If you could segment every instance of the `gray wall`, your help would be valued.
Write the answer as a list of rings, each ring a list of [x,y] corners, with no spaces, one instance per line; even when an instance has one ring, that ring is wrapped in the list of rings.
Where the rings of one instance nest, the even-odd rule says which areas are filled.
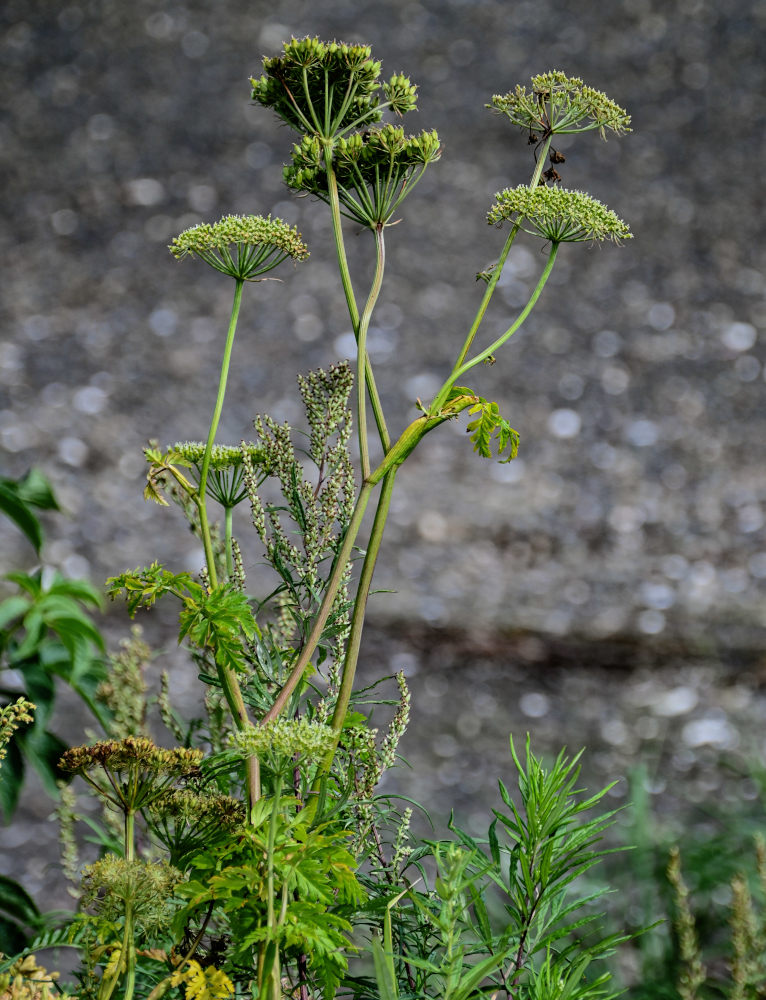
[[[402,474],[376,584],[399,592],[374,598],[373,614],[438,624],[462,622],[590,637],[680,638],[743,646],[762,640],[766,581],[763,356],[764,291],[759,157],[763,131],[762,4],[722,0],[587,2],[305,2],[86,2],[63,7],[9,0],[2,11],[3,189],[0,441],[9,474],[37,463],[52,477],[72,518],[51,523],[48,560],[96,579],[159,556],[177,567],[197,568],[201,556],[175,514],[143,503],[141,444],[204,437],[229,305],[230,283],[193,261],[174,262],[165,247],[188,224],[230,213],[273,212],[300,226],[313,255],[298,271],[247,289],[221,440],[249,437],[253,414],[266,411],[298,421],[294,375],[349,353],[349,327],[334,271],[324,206],[292,198],[280,181],[293,136],[250,102],[248,80],[292,33],[370,42],[386,73],[403,70],[420,84],[420,108],[408,128],[437,127],[446,148],[388,235],[388,279],[370,346],[391,424],[401,428],[444,376],[481,295],[473,275],[497,255],[503,237],[483,221],[496,189],[526,181],[532,164],[525,138],[483,108],[489,97],[554,66],[583,77],[633,113],[634,134],[602,144],[594,134],[564,143],[566,185],[586,189],[631,222],[636,238],[622,248],[567,246],[533,319],[473,387],[498,402],[522,436],[519,461],[495,467],[473,456],[462,424],[433,433]],[[512,273],[487,321],[487,338],[515,313],[543,257],[531,239],[511,257]],[[369,274],[370,238],[348,227],[358,289]],[[0,542],[2,561],[29,561],[29,552],[8,532]],[[259,584],[258,547],[249,550],[253,587]]]

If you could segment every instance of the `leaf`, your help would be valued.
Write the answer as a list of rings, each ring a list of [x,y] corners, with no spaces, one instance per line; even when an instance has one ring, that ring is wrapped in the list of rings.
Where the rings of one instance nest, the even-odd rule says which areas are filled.
[[[18,743],[21,736],[17,737],[9,743],[0,770],[0,807],[6,823],[9,822],[16,808],[24,776],[25,764]]]
[[[30,926],[35,926],[41,915],[39,909],[32,898],[18,882],[0,873],[0,910],[20,924]]]
[[[38,554],[42,546],[43,540],[42,528],[39,521],[32,512],[29,505],[19,494],[18,490],[12,480],[0,480],[0,510],[18,527],[31,543]]]
[[[506,464],[518,455],[519,435],[501,415],[497,403],[488,401],[481,397],[477,397],[477,402],[469,408],[469,414],[480,414],[476,419],[468,423],[467,432],[471,434],[471,440],[477,453],[486,458],[492,457],[492,439],[494,439],[498,457],[507,449],[508,455],[500,464]]]

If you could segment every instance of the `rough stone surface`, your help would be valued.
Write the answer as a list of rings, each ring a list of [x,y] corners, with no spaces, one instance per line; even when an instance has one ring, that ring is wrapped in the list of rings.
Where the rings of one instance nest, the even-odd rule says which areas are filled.
[[[165,246],[184,226],[230,212],[274,212],[299,225],[312,249],[311,262],[247,290],[222,438],[238,442],[261,410],[300,422],[293,376],[354,349],[333,265],[324,206],[291,197],[280,181],[292,136],[249,100],[248,76],[293,33],[369,41],[389,73],[403,68],[420,84],[420,110],[407,125],[438,128],[446,149],[388,234],[388,281],[369,342],[392,428],[402,427],[443,377],[481,297],[474,275],[497,253],[503,237],[483,221],[495,190],[528,178],[532,154],[523,137],[483,108],[488,98],[549,67],[562,67],[604,90],[633,113],[634,134],[602,144],[595,134],[563,142],[566,184],[587,189],[630,221],[637,238],[622,248],[566,246],[538,310],[493,366],[477,372],[474,388],[498,401],[522,436],[520,459],[509,466],[490,465],[473,456],[461,421],[431,436],[401,475],[378,583],[399,593],[377,599],[375,614],[444,623],[459,619],[561,635],[714,635],[726,644],[753,645],[763,636],[766,583],[763,372],[764,280],[757,191],[765,72],[756,47],[766,13],[763,4],[685,0],[670,7],[645,1],[607,4],[424,2],[213,5],[104,2],[41,8],[10,0],[3,9],[4,201],[0,438],[9,472],[37,463],[51,475],[73,519],[55,524],[47,556],[73,573],[105,574],[155,556],[194,567],[200,558],[175,516],[141,501],[142,442],[155,435],[164,442],[204,436],[232,288],[198,262],[174,263]],[[507,277],[486,323],[487,339],[515,315],[542,262],[538,244],[529,240],[512,253]],[[348,229],[357,290],[369,275],[371,240]],[[3,559],[18,558],[14,537],[3,538]]]

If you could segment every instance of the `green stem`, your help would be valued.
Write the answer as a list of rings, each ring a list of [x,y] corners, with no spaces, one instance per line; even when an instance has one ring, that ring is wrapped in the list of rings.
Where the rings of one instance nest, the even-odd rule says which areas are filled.
[[[502,251],[491,275],[477,313],[461,350],[452,370],[453,375],[459,370],[464,363],[471,345],[484,317],[504,267],[508,254],[520,228],[521,219],[512,226]],[[536,188],[542,174],[542,169],[547,157],[552,138],[550,135],[544,143],[536,164],[530,183],[530,187]]]
[[[260,721],[262,725],[268,723],[280,715],[301,679],[322,636],[323,631],[333,606],[343,579],[373,486],[372,482],[365,482],[362,486],[348,527],[341,546],[336,556],[323,599],[311,632],[291,672],[277,697],[269,710]]]
[[[197,502],[203,543],[211,588],[217,587],[217,575],[210,531],[207,517],[206,494],[206,487],[213,447],[222,411],[232,351],[244,284],[243,279],[236,279],[234,298],[222,363],[217,396],[211,422],[202,464]]]
[[[372,313],[380,292],[385,265],[385,246],[383,232],[383,226],[379,224],[375,229],[376,247],[376,267],[373,282],[358,327],[357,346],[357,415],[362,478],[366,481],[370,472],[366,409],[366,366],[367,357],[366,340]]]
[[[393,492],[395,478],[398,466],[393,466],[384,477],[357,590],[342,672],[339,691],[331,723],[336,735],[336,743],[327,755],[318,770],[305,809],[306,822],[311,823],[316,811],[320,787],[324,775],[329,772],[348,709],[353,688],[369,594],[376,562],[380,548]]]
[[[225,506],[225,547],[227,575],[230,581],[234,576],[234,566],[232,542],[233,510],[232,506]]]
[[[510,249],[520,228],[520,223],[516,222],[512,227],[502,251],[487,284],[483,298],[459,355],[452,369],[453,373],[458,370],[465,360],[471,345],[480,326],[497,285]]]
[[[526,305],[513,324],[504,333],[485,349],[461,365],[453,371],[442,387],[431,405],[431,409],[434,414],[438,414],[445,403],[454,384],[468,371],[497,351],[524,322],[536,303],[550,275],[557,255],[559,244],[554,243],[544,269],[538,282]]]
[[[324,143],[325,162],[327,173],[333,234],[340,275],[355,338],[358,340],[360,319],[351,281],[343,237],[337,179],[332,164],[332,143]],[[369,357],[365,352],[362,356],[364,360],[365,372],[365,380],[379,435],[384,452],[389,446],[390,440]]]
[[[267,990],[267,994],[275,1000],[279,1000],[281,991],[280,986],[281,977],[280,972],[279,949],[276,945],[276,923],[274,907],[274,856],[281,789],[281,775],[278,771],[274,777],[273,800],[269,826],[267,849],[267,920],[271,941],[275,948],[274,960],[269,971],[270,986]]]
[[[206,487],[213,447],[222,411],[244,283],[243,279],[236,279],[234,298],[222,362],[217,396],[212,417],[201,468],[197,502],[209,580],[211,589],[217,586],[217,575],[206,507]],[[241,730],[250,724],[247,710],[238,680],[233,670],[216,664],[217,673],[227,702],[237,729]],[[252,756],[247,762],[248,795],[250,806],[260,797],[260,786],[258,760]],[[227,523],[227,538],[229,527]]]
[[[383,481],[357,589],[338,696],[332,720],[332,728],[339,732],[342,728],[347,712],[352,691],[372,578],[384,531],[398,467],[394,467],[386,475]]]

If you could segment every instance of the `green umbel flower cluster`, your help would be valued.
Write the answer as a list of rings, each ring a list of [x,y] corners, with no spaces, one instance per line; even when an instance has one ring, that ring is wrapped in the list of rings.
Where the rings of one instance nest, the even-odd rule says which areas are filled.
[[[421,177],[427,166],[440,158],[441,148],[436,131],[425,131],[416,136],[406,136],[402,128],[388,124],[379,128],[337,139],[333,151],[333,162],[343,214],[365,226],[385,225],[399,205]],[[285,168],[284,177],[287,186],[295,190],[312,194],[326,202],[331,200],[321,142],[314,136],[304,136],[301,143],[293,146],[292,165]]]
[[[584,84],[581,78],[567,76],[563,72],[555,70],[531,78],[531,92],[519,84],[514,91],[501,95],[495,95],[487,107],[506,115],[511,122],[543,138],[553,134],[568,134],[598,129],[604,139],[606,128],[618,134],[630,131],[630,117],[627,112],[601,92]]]
[[[130,860],[107,854],[99,860],[83,869],[83,892],[82,903],[84,907],[93,906],[100,915],[110,920],[119,920],[124,914],[125,904],[130,902],[134,919],[139,928],[147,933],[154,933],[166,927],[172,913],[170,899],[177,885],[184,881],[184,874],[164,860],[146,861]]]
[[[251,462],[258,465],[263,459],[263,450],[255,445],[243,443],[237,446],[225,445],[213,445],[210,460],[210,469],[215,470],[225,470],[239,467],[243,464],[245,452],[249,457]],[[190,464],[201,468],[206,447],[204,442],[178,442],[168,447],[166,457],[170,460],[177,462],[182,459]]]
[[[382,85],[384,102],[381,103],[380,62],[373,60],[370,46],[330,42],[308,37],[299,40],[294,38],[286,44],[281,55],[263,60],[264,73],[259,79],[251,78],[252,96],[255,101],[271,109],[287,124],[300,133],[315,135],[327,140],[353,129],[363,128],[380,121],[383,109],[387,107],[400,115],[416,108],[416,88],[404,75],[398,74]]]
[[[279,717],[264,726],[251,726],[232,735],[232,743],[247,756],[256,755],[273,759],[286,758],[291,760],[297,757],[309,760],[318,761],[335,747],[335,733],[329,726],[303,718],[296,720]]]
[[[288,225],[280,219],[269,217],[228,215],[214,224],[202,223],[186,230],[174,239],[169,249],[178,260],[188,255],[197,256],[214,268],[239,280],[254,281],[289,257],[297,261],[304,260],[309,256],[308,250],[296,228]]]
[[[496,200],[487,216],[489,224],[498,224],[505,220],[518,223],[525,231],[555,243],[611,240],[616,241],[633,238],[629,228],[618,216],[599,201],[582,192],[564,189],[541,186],[534,188],[523,186],[506,189],[496,195]]]

